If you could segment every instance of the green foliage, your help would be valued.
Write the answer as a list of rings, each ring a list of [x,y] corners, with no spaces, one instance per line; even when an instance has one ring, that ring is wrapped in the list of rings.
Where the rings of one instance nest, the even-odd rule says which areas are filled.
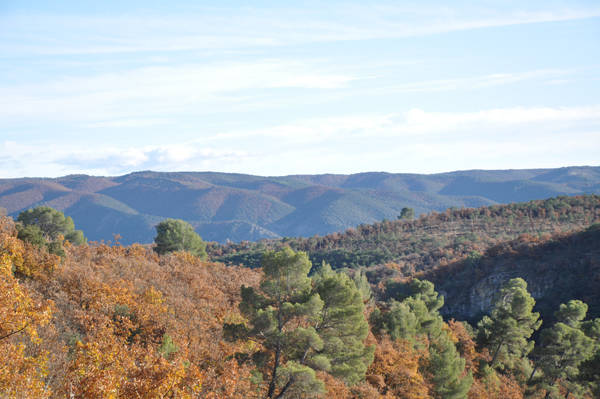
[[[578,300],[572,300],[565,304],[561,304],[559,310],[554,313],[554,315],[559,322],[567,325],[571,327],[578,327],[580,323],[585,317],[588,309],[588,305]]]
[[[579,375],[576,381],[581,385],[588,387],[592,395],[597,398],[600,397],[600,348],[596,348],[594,355],[587,360],[581,363],[579,367]]]
[[[154,239],[156,245],[152,250],[161,255],[175,252],[186,251],[203,259],[207,256],[205,249],[206,245],[190,224],[180,219],[166,219],[156,225],[157,235]]]
[[[489,347],[494,356],[489,366],[502,369],[506,367],[512,368],[517,360],[526,355],[533,349],[534,341],[528,341],[534,331],[538,329],[541,324],[538,313],[531,312],[536,302],[527,291],[527,283],[521,278],[511,280],[501,289],[494,302],[490,317],[486,316],[479,322],[477,332],[478,345]]]
[[[171,355],[178,352],[179,348],[174,344],[171,336],[165,333],[163,336],[163,339],[161,344],[157,349],[158,352],[162,354],[162,355],[165,359],[169,359],[170,355]]]
[[[364,301],[370,301],[372,292],[369,282],[363,269],[358,269],[353,276],[353,280],[357,288],[361,293]]]
[[[299,391],[311,395],[323,392],[324,386],[315,377],[315,370],[326,371],[352,385],[364,379],[367,368],[373,359],[374,348],[365,348],[363,341],[368,336],[368,325],[364,318],[363,294],[356,288],[356,284],[347,274],[334,272],[326,263],[317,271],[312,279],[308,275],[312,265],[306,253],[292,251],[289,247],[281,251],[266,251],[263,257],[263,277],[260,284],[260,291],[242,286],[240,309],[249,319],[250,328],[229,324],[224,326],[225,333],[230,339],[248,336],[260,341],[265,349],[264,353],[255,359],[270,358],[273,363],[265,377],[269,384],[268,398],[279,397]]]
[[[474,379],[470,371],[464,378],[460,378],[465,368],[465,360],[461,358],[454,344],[446,333],[440,335],[431,345],[430,350],[429,369],[433,375],[433,380],[435,388],[436,398],[451,399],[466,399]]]
[[[580,322],[586,317],[587,305],[578,300],[573,300],[566,304],[561,304],[560,309],[554,313],[559,322],[553,326],[542,331],[540,338],[540,347],[534,352],[537,356],[536,367],[542,371],[542,376],[536,381],[540,387],[551,393],[558,393],[558,386],[562,385],[570,392],[579,392],[585,390],[585,385],[594,384],[593,378],[590,382],[585,380],[585,365],[583,375],[580,375],[579,366],[593,356],[598,347],[598,329],[600,329],[600,319],[583,323]],[[533,380],[533,373],[530,380]],[[591,373],[587,373],[588,378]]]
[[[331,374],[341,379],[351,386],[364,379],[368,365],[372,364],[375,347],[365,348],[363,342],[368,336],[368,324],[364,317],[363,293],[357,289],[356,284],[346,274],[334,272],[328,264],[324,264],[315,274],[313,292],[320,297],[324,304],[315,328],[323,340],[324,348],[319,354],[327,357],[331,362]]]
[[[437,311],[444,305],[444,298],[435,292],[433,283],[425,280],[414,279],[410,287],[412,295],[403,301],[417,317],[419,324],[418,332],[422,334],[426,334],[430,337],[436,337],[442,332],[443,320]]]
[[[38,246],[43,245],[42,239],[52,242],[58,240],[60,236],[74,245],[83,245],[87,243],[87,239],[84,237],[83,232],[79,230],[75,230],[73,219],[70,217],[65,217],[64,213],[49,207],[37,207],[20,213],[17,219],[21,226],[17,227],[20,239],[26,240]]]
[[[28,242],[39,247],[45,246],[48,242],[44,236],[44,234],[41,229],[37,226],[32,224],[30,225],[17,224],[16,229],[18,234],[17,236],[20,240]]]
[[[398,219],[409,220],[414,219],[415,215],[415,212],[413,208],[404,207],[401,212],[401,213],[398,217]]]
[[[419,319],[412,311],[410,307],[405,303],[392,300],[391,305],[388,311],[382,314],[378,308],[372,312],[370,320],[375,332],[385,332],[390,335],[392,340],[403,339],[414,341],[420,327]]]
[[[409,340],[418,345],[416,339],[420,336],[427,336],[431,342],[429,349],[430,358],[427,368],[433,376],[433,384],[436,398],[446,398],[465,399],[474,379],[470,371],[466,376],[462,376],[465,368],[465,360],[461,358],[454,344],[443,328],[444,326],[443,320],[437,311],[442,307],[444,302],[443,297],[438,296],[434,286],[431,282],[414,279],[410,286],[410,295],[400,302],[391,299],[389,310],[383,313],[377,309],[371,313],[371,322],[375,333],[386,332],[392,340],[403,339]]]

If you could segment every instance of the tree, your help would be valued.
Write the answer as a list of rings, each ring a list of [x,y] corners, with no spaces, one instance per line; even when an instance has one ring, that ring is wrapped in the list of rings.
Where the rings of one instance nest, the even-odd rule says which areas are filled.
[[[7,222],[6,218],[0,218],[0,393],[0,397],[34,397],[41,398],[48,397],[43,380],[46,363],[46,353],[35,349],[42,342],[38,335],[38,329],[50,322],[55,305],[50,301],[41,302],[35,299],[25,287],[14,276],[12,270],[16,265],[22,264],[26,256],[24,244],[14,237],[13,225]]]
[[[427,369],[431,376],[435,393],[435,397],[461,399],[466,397],[474,380],[471,371],[464,376],[465,360],[461,358],[453,342],[447,334],[443,320],[438,311],[444,303],[444,299],[435,292],[433,283],[424,280],[414,279],[410,286],[411,295],[400,302],[392,301],[389,311],[382,314],[377,310],[372,313],[372,321],[376,330],[388,332],[393,340],[402,339],[413,341],[419,336],[430,342],[429,349],[429,363]]]
[[[579,375],[579,365],[594,355],[600,320],[589,321],[581,324],[586,315],[588,307],[585,303],[577,300],[571,300],[566,305],[561,303],[559,311],[553,313],[559,322],[550,328],[543,330],[541,334],[541,346],[536,350],[539,360],[535,366],[543,371],[542,387],[547,391],[546,397],[557,390],[555,386],[557,382],[565,387],[568,392],[575,390],[582,390],[582,386],[576,382]]]
[[[412,208],[405,207],[401,210],[401,214],[397,217],[399,218],[397,219],[408,220],[414,219],[415,215],[414,209]]]
[[[161,255],[174,252],[186,251],[203,259],[207,257],[205,249],[206,245],[190,224],[180,219],[166,219],[156,225],[157,235],[154,240],[157,245],[152,249],[157,253]]]
[[[521,278],[512,279],[501,289],[494,302],[490,317],[486,316],[478,323],[477,337],[479,345],[489,347],[494,354],[489,366],[495,367],[496,361],[500,359],[499,368],[507,367],[512,368],[516,360],[528,354],[533,349],[534,341],[528,341],[534,331],[538,329],[542,321],[538,319],[540,314],[531,312],[536,302],[527,291],[527,283]]]
[[[296,253],[288,247],[279,252],[267,251],[263,257],[263,277],[258,291],[251,287],[242,286],[240,309],[249,319],[250,329],[240,324],[224,324],[224,333],[231,339],[246,337],[260,342],[264,350],[254,355],[257,366],[264,365],[264,374],[268,383],[267,398],[282,398],[295,392],[305,395],[318,395],[324,393],[325,384],[316,378],[316,371],[325,371],[351,385],[363,380],[367,369],[373,358],[374,347],[365,348],[363,341],[368,336],[368,325],[363,315],[364,307],[362,294],[348,275],[333,272],[327,263],[316,272],[314,279],[307,277],[312,265],[305,252]]]
[[[35,208],[24,211],[19,214],[17,221],[23,225],[20,229],[18,226],[19,234],[19,238],[26,237],[30,237],[29,241],[35,244],[39,243],[40,232],[47,241],[57,241],[61,236],[74,245],[83,245],[88,241],[84,236],[82,231],[75,229],[74,223],[72,217],[65,217],[64,213],[49,207],[35,207]],[[38,233],[35,228],[39,229]]]
[[[468,372],[467,376],[462,376],[465,366],[466,360],[461,358],[454,343],[446,333],[439,335],[437,339],[431,343],[430,350],[430,356],[428,368],[433,376],[433,381],[436,393],[435,397],[446,399],[466,399],[469,391],[474,381],[472,373]]]

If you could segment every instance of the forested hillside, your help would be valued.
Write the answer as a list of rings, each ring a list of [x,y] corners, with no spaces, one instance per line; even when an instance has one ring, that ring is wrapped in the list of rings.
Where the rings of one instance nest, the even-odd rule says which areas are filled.
[[[334,271],[327,263],[315,268],[306,253],[294,251],[288,245],[263,253],[260,270],[206,261],[188,252],[167,252],[160,256],[149,246],[96,243],[73,245],[59,235],[52,242],[20,240],[16,237],[24,229],[5,216],[0,218],[0,396],[14,398],[289,398],[390,399],[410,398],[507,399],[581,397],[591,399],[600,395],[600,319],[594,319],[587,304],[563,293],[547,318],[536,312],[530,286],[521,278],[504,279],[484,309],[487,315],[476,324],[441,319],[445,301],[427,277],[449,289],[452,277],[468,280],[475,264],[477,282],[502,261],[527,257],[540,261],[549,253],[567,251],[560,259],[567,260],[583,251],[592,251],[589,262],[578,262],[577,273],[596,271],[582,290],[595,288],[600,227],[591,224],[579,233],[557,233],[537,239],[523,234],[509,245],[494,245],[474,263],[462,259],[438,274],[439,267],[405,274],[394,263],[383,267],[397,273],[375,283],[382,269]],[[568,274],[574,265],[560,263],[560,270]],[[581,199],[598,201],[596,196]],[[455,288],[464,290],[464,281]],[[584,212],[588,220],[594,215]]]
[[[49,206],[70,216],[92,241],[109,240],[116,234],[122,235],[122,243],[151,243],[154,233],[153,226],[165,218],[182,219],[192,224],[206,241],[226,242],[270,238],[323,235],[386,219],[394,220],[404,207],[413,208],[417,214],[435,211],[442,212],[451,207],[470,207],[542,199],[554,196],[600,193],[600,167],[572,167],[557,169],[486,171],[466,171],[428,175],[396,174],[377,172],[348,175],[319,175],[271,177],[205,172],[139,172],[117,177],[99,177],[75,175],[52,179],[25,178],[0,180],[0,205],[8,210],[9,215],[15,217],[22,211],[38,206]]]
[[[416,218],[385,220],[322,236],[316,235],[309,237],[291,237],[255,242],[229,243],[225,245],[211,244],[207,249],[213,259],[252,267],[260,263],[260,253],[267,249],[277,249],[287,245],[296,250],[307,251],[314,263],[328,262],[335,268],[351,268],[376,266],[392,262],[398,264],[406,274],[432,269],[470,254],[474,251],[482,251],[500,242],[513,239],[523,234],[541,236],[558,231],[569,231],[587,226],[592,223],[600,222],[600,195],[585,195],[572,197],[566,196],[522,203],[486,206],[478,208],[449,208],[443,212],[423,213]]]
[[[306,238],[284,238],[280,240],[266,240],[256,243],[247,242],[222,246],[213,243],[206,248],[213,260],[253,267],[259,267],[263,251],[280,249],[288,246],[296,250],[306,251],[315,266],[327,261],[334,268],[363,269],[374,289],[383,298],[394,298],[407,278],[418,277],[434,282],[446,298],[446,305],[439,310],[446,315],[473,320],[485,313],[502,283],[517,277],[524,278],[530,285],[533,294],[539,302],[537,309],[547,317],[565,298],[585,300],[591,307],[591,313],[600,317],[600,283],[597,263],[600,239],[596,229],[589,230],[589,226],[600,222],[600,195],[565,197],[468,209],[449,209],[444,213],[431,212],[416,219],[385,221],[350,229],[345,232]]]

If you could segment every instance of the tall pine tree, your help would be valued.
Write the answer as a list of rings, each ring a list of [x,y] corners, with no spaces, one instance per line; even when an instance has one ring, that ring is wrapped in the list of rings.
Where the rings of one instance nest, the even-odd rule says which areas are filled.
[[[478,323],[477,338],[479,346],[487,346],[494,355],[490,363],[491,368],[512,368],[517,360],[528,354],[533,348],[534,342],[528,340],[534,331],[538,329],[542,322],[539,318],[539,313],[532,312],[535,301],[527,291],[527,283],[521,278],[512,279],[501,289],[494,302],[490,317],[486,316]]]
[[[349,275],[333,272],[330,266],[325,264],[316,273],[313,281],[308,275],[312,265],[304,251],[296,253],[288,248],[278,252],[267,251],[263,258],[263,276],[259,292],[250,287],[242,287],[242,301],[239,309],[249,317],[250,329],[240,325],[225,324],[224,329],[229,338],[248,337],[261,342],[264,351],[254,356],[268,366],[265,376],[268,383],[267,398],[282,398],[296,393],[304,395],[319,395],[325,392],[325,385],[316,378],[316,371],[320,370],[328,372],[351,385],[363,380],[368,366],[373,361],[374,347],[365,348],[363,342],[368,336],[368,324],[364,317],[363,295]]]

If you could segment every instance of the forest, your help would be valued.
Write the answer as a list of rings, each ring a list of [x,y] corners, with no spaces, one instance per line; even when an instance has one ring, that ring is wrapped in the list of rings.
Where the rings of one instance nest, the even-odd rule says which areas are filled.
[[[387,220],[324,236],[302,237],[223,245],[201,241],[186,222],[169,219],[158,224],[155,245],[122,245],[117,234],[112,242],[88,242],[70,218],[48,207],[20,213],[18,220],[0,216],[0,396],[11,398],[556,398],[600,398],[600,195],[586,195],[476,208],[451,209],[423,214],[416,218],[406,210],[395,220]],[[481,294],[481,312],[470,311],[460,294],[489,285],[493,287]]]

